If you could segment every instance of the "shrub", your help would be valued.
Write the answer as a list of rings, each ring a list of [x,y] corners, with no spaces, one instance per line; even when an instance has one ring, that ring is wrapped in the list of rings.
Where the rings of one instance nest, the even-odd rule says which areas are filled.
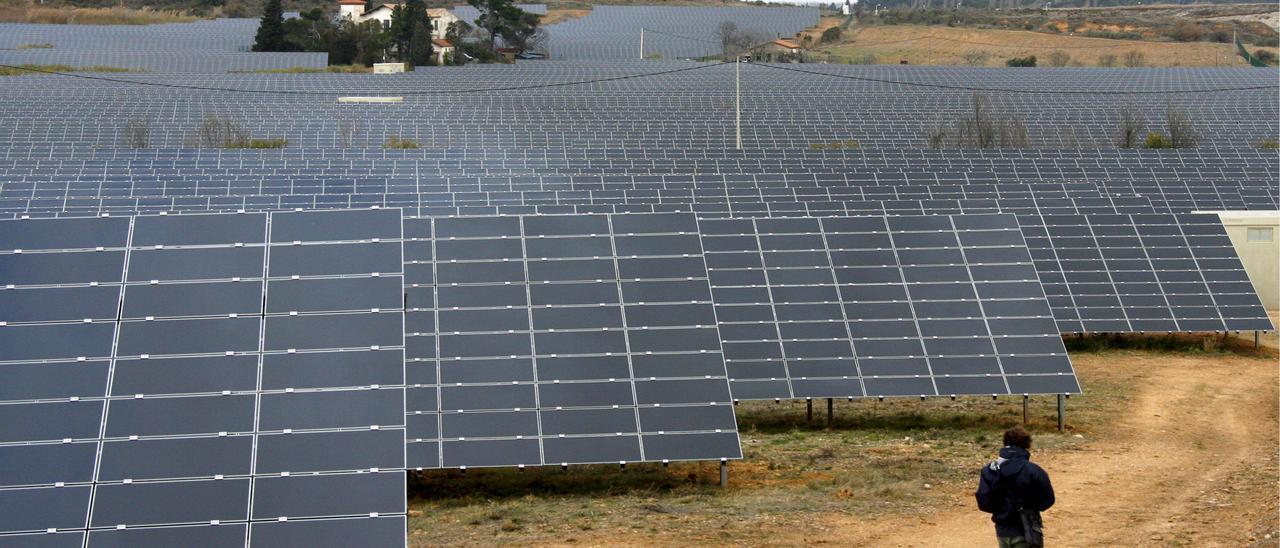
[[[1037,63],[1035,55],[1022,58],[1012,58],[1006,61],[1006,65],[1009,67],[1035,67]]]
[[[1258,148],[1273,150],[1277,150],[1280,149],[1280,141],[1274,138],[1267,138],[1262,140],[1257,143]]]
[[[1117,61],[1117,55],[1108,53],[1106,54],[1099,55],[1097,62],[1098,66],[1103,67],[1114,67]]]
[[[418,141],[397,136],[389,136],[384,144],[384,148],[397,149],[416,149],[421,148],[421,144]]]
[[[1174,26],[1168,35],[1172,38],[1178,41],[1185,42],[1200,41],[1205,35],[1205,31],[1199,24],[1188,21],[1183,21]]]
[[[1162,134],[1158,132],[1153,132],[1148,134],[1145,143],[1145,148],[1152,149],[1159,149],[1172,148],[1172,146],[1168,139]]]
[[[1145,65],[1145,54],[1137,50],[1126,52],[1123,57],[1123,62],[1124,66],[1132,68],[1141,67]]]
[[[1060,50],[1055,50],[1048,55],[1050,65],[1054,67],[1065,67],[1070,63],[1071,59],[1070,55]]]
[[[285,138],[270,138],[264,139],[252,138],[242,145],[244,146],[236,147],[228,146],[227,148],[269,149],[285,148],[289,141]]]
[[[820,36],[819,43],[829,43],[838,41],[841,36],[841,28],[837,26],[826,29]]]
[[[1259,49],[1254,52],[1254,57],[1259,60],[1269,65],[1277,64],[1277,55],[1274,53],[1268,50]]]
[[[223,117],[216,115],[206,115],[202,120],[193,139],[195,146],[203,147],[237,149],[266,149],[283,148],[287,146],[288,140],[284,138],[253,138],[247,129],[238,121],[228,117]]]
[[[16,46],[15,50],[43,49],[47,49],[54,48],[54,45],[50,43],[31,43],[29,44],[23,44]]]
[[[966,64],[972,66],[981,66],[986,64],[990,56],[988,52],[984,50],[969,50],[962,54],[962,57]]]

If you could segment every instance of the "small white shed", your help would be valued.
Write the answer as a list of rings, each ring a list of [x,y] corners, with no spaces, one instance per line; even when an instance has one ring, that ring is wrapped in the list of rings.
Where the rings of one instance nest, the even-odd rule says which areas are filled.
[[[1205,211],[1219,216],[1246,271],[1265,308],[1270,311],[1280,310],[1280,211]]]

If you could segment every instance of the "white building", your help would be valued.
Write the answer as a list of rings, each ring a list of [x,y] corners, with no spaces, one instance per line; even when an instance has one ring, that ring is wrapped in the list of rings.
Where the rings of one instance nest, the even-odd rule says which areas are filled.
[[[366,12],[364,0],[339,0],[339,17],[358,23],[374,20],[379,21],[384,29],[390,27],[393,10],[401,4],[379,4]],[[429,8],[426,13],[430,19],[432,29],[431,33],[433,39],[444,39],[449,25],[461,19],[445,8]]]
[[[845,0],[841,7],[842,15],[848,16],[852,14],[854,10],[853,6],[857,3],[856,0]]]

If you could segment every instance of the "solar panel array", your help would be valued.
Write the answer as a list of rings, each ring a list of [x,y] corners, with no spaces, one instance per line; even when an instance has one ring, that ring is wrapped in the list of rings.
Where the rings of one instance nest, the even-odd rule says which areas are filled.
[[[698,63],[629,61],[605,64],[542,61],[500,66],[441,67],[399,75],[293,74],[128,74],[112,76],[156,85],[147,87],[41,76],[9,78],[0,94],[11,107],[0,113],[0,142],[29,147],[58,142],[84,153],[93,148],[126,148],[125,129],[131,122],[147,126],[148,147],[189,147],[208,116],[233,121],[255,137],[287,138],[290,147],[381,148],[393,136],[418,142],[423,148],[513,149],[540,148],[729,150],[735,146],[734,66],[709,66],[683,72],[570,86],[560,84],[700,67]],[[989,92],[996,107],[1024,118],[1030,145],[1039,148],[1112,148],[1122,111],[1132,102],[1152,131],[1163,131],[1167,106],[1186,111],[1205,147],[1249,147],[1280,132],[1280,111],[1273,88],[1221,93],[1175,93],[1138,98],[1104,94],[1122,89],[1146,92],[1274,85],[1279,76],[1273,69],[1029,69],[1020,83],[996,69],[941,67],[829,66],[820,69],[858,80],[792,73],[754,65],[742,67],[742,134],[744,147],[802,149],[855,141],[865,150],[927,147],[926,129],[935,117],[949,122],[962,118],[971,108],[971,95],[952,90],[891,84],[877,80],[932,85],[1079,91],[1075,96]],[[338,104],[337,96],[404,96],[404,104]],[[509,88],[513,83],[553,87],[494,93],[442,93],[449,90]],[[297,95],[173,89],[174,85],[318,94]]]
[[[0,534],[35,533],[0,539],[17,542],[55,539],[61,542],[149,544],[308,543],[327,541],[333,529],[378,543],[405,542],[403,325],[399,211],[398,210],[5,221],[0,229],[0,317],[0,370],[3,401],[0,405]]]
[[[735,398],[746,399],[1079,392],[1079,388],[1015,219],[1010,215],[921,216],[703,220],[700,224]]]
[[[270,52],[250,52],[259,23],[255,17],[146,25],[16,24],[0,23],[0,65],[61,65],[77,67],[113,67],[152,72],[219,73],[300,67],[321,69],[327,65],[328,53]],[[47,44],[53,47],[17,48],[24,46]]]
[[[734,401],[756,399],[1078,393],[1080,389],[1059,333],[1272,329],[1222,225],[1203,209],[1276,209],[1280,157],[1251,145],[1276,133],[1275,70],[1210,69],[1068,70],[805,66],[840,78],[744,66],[743,150],[733,150],[733,69],[674,62],[546,62],[426,70],[390,78],[361,75],[123,74],[154,86],[36,76],[9,78],[0,96],[13,107],[0,114],[0,217],[0,256],[0,513],[0,542],[404,544],[406,469],[740,459]],[[1193,150],[919,150],[921,122],[964,112],[970,98],[947,87],[990,87],[999,107],[1025,115],[1035,145],[1055,147],[1087,141],[1108,146],[1127,91],[1169,92],[1137,106],[1154,126],[1169,105],[1189,111],[1207,147]],[[183,149],[210,115],[242,124],[254,137],[286,137],[290,147],[276,150]],[[618,9],[643,16],[653,33],[711,32],[725,12],[715,7],[684,23],[663,17],[695,9],[599,7],[577,26]],[[554,25],[552,54],[634,56],[629,33],[558,35]],[[811,8],[733,8],[737,14],[768,9],[770,25],[800,24]],[[337,95],[405,95],[402,105],[339,105]],[[121,148],[129,122],[148,127],[148,149]],[[419,150],[383,150],[389,135],[419,140]],[[470,92],[514,83],[547,87],[498,93]],[[294,93],[277,94],[175,89],[175,85]],[[177,489],[198,495],[207,505],[174,504]],[[1217,86],[1255,89],[1199,94]]]
[[[667,215],[443,217],[406,220],[409,375],[409,467],[423,468],[735,459],[741,457],[734,414],[696,221],[692,214]]]

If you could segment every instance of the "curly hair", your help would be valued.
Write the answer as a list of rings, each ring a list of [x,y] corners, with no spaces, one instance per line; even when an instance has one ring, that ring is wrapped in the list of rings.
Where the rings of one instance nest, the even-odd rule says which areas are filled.
[[[1030,449],[1032,440],[1031,435],[1020,426],[1015,426],[1004,433],[1003,438],[1003,442],[1005,446],[1016,446],[1025,449]]]

